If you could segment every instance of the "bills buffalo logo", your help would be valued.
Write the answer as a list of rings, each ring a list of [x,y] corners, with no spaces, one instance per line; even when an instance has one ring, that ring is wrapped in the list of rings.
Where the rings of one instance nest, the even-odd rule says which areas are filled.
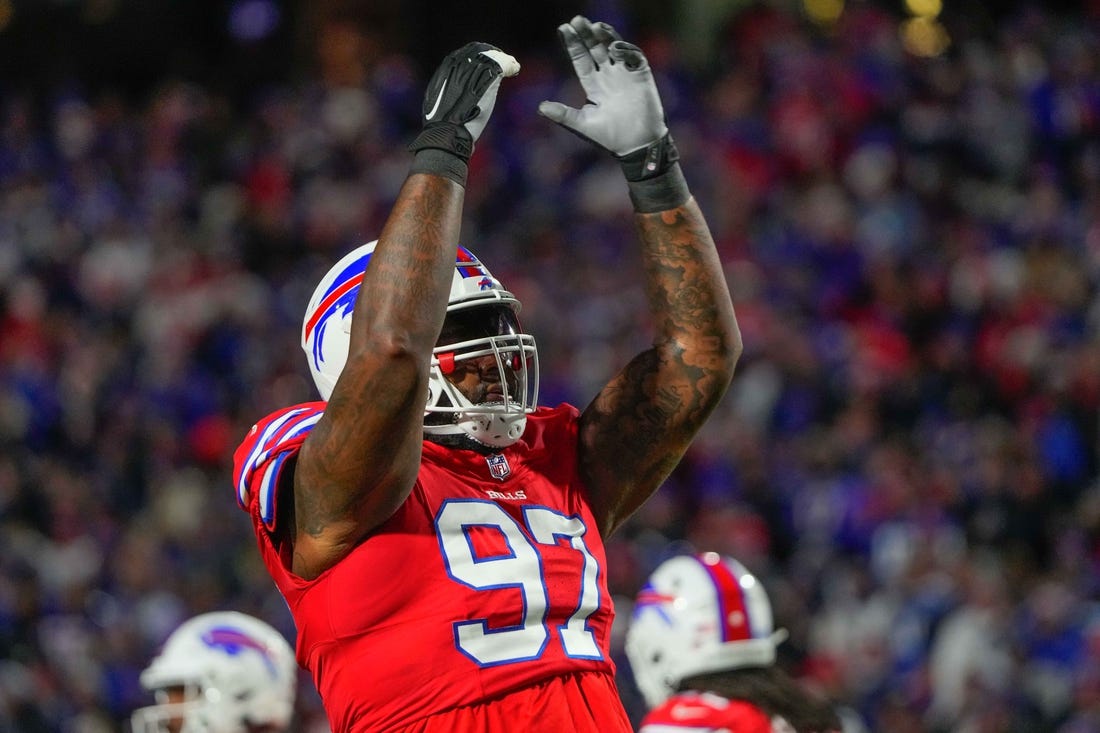
[[[222,626],[211,628],[204,633],[201,638],[204,644],[211,648],[220,650],[230,656],[235,657],[249,650],[254,651],[260,655],[266,667],[274,678],[276,674],[276,670],[269,650],[265,644],[238,629],[231,627]]]
[[[672,621],[667,612],[665,607],[670,606],[676,602],[678,596],[657,592],[651,584],[647,584],[638,594],[633,613],[635,617],[647,609],[655,611],[667,625],[671,625]]]

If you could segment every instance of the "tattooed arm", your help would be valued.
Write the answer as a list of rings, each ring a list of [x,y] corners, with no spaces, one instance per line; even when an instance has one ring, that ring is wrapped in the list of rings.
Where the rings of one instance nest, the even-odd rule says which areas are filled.
[[[582,475],[590,489],[594,512],[605,535],[621,525],[659,486],[675,466],[728,387],[741,349],[741,340],[726,282],[710,233],[693,198],[681,206],[657,213],[637,213],[634,218],[642,241],[647,297],[657,328],[653,347],[637,356],[603,388],[581,417],[580,460]]]
[[[348,359],[321,418],[302,447],[294,475],[292,571],[305,578],[314,577],[348,553],[365,533],[390,516],[406,498],[415,479],[421,457],[423,412],[428,386],[429,359],[444,318],[460,222],[463,188],[453,181],[431,175],[413,175],[406,181],[365,272],[353,314]]]
[[[322,416],[302,446],[295,468],[292,500],[279,509],[283,540],[293,542],[292,571],[303,578],[313,578],[340,560],[371,531],[390,517],[407,498],[415,482],[421,461],[424,412],[428,393],[430,358],[444,320],[454,270],[469,156],[493,109],[501,78],[519,72],[515,59],[487,43],[470,43],[448,55],[432,77],[424,101],[424,128],[409,147],[416,153],[410,173],[389,216],[363,276],[352,317],[348,358]]]
[[[590,489],[593,508],[604,532],[615,529],[650,496],[679,461],[696,433],[726,391],[742,346],[728,290],[710,233],[682,175],[652,72],[641,48],[623,41],[612,26],[577,16],[557,29],[588,101],[579,110],[551,100],[540,103],[540,114],[613,154],[620,163],[629,186],[643,248],[647,297],[658,328],[653,348],[639,355],[599,393],[582,415],[580,434],[580,470]]]

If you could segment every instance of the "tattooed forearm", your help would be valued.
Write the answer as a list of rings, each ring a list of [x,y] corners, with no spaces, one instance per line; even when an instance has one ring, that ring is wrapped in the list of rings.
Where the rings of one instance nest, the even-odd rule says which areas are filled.
[[[683,207],[658,214],[638,215],[636,220],[645,251],[646,293],[657,328],[653,345],[658,359],[635,361],[643,368],[625,370],[623,376],[627,381],[642,385],[653,382],[649,392],[634,396],[643,404],[651,406],[664,402],[668,405],[667,416],[655,428],[672,429],[690,440],[727,388],[741,345],[730,298],[716,250],[702,217],[693,203]]]
[[[445,310],[449,280],[458,233],[461,190],[449,180],[430,176],[416,176],[415,183],[407,183],[385,226],[360,290],[360,297],[370,297],[370,308],[357,308],[354,321],[356,333],[352,339],[384,329],[406,332],[419,340],[412,348],[430,349],[439,331]]]
[[[721,265],[707,226],[693,203],[683,207],[658,214],[638,215],[636,221],[645,250],[646,293],[658,326],[657,339],[683,340],[690,351],[686,359],[703,359],[709,362],[698,365],[713,369],[724,369],[731,352],[739,353],[740,342]]]
[[[611,530],[642,503],[671,472],[728,387],[742,345],[722,267],[706,224],[693,200],[681,207],[656,214],[638,214],[635,219],[643,247],[646,297],[656,326],[653,347],[635,358],[601,392],[582,416],[581,465],[607,530]]]

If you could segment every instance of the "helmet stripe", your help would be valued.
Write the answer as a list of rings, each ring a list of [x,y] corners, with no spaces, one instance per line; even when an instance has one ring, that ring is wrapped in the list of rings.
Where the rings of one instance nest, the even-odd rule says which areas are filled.
[[[463,278],[478,277],[488,277],[488,273],[481,264],[479,260],[468,250],[460,246],[457,248],[456,263],[456,269]]]
[[[741,585],[729,568],[718,555],[706,554],[697,558],[707,573],[715,587],[718,604],[722,637],[722,642],[744,640],[752,637],[748,611]]]

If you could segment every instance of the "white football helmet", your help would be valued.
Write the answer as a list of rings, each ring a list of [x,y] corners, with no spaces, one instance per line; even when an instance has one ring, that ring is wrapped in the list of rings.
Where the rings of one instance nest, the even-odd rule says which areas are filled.
[[[517,316],[521,303],[497,281],[471,252],[458,246],[444,330],[448,323],[459,326],[460,340],[438,345],[433,351],[425,413],[426,418],[433,413],[451,413],[451,421],[443,425],[426,420],[425,433],[437,435],[465,434],[482,444],[501,448],[515,443],[525,430],[526,416],[536,408],[538,389],[538,361],[534,337],[521,332]],[[345,256],[324,276],[311,297],[303,322],[302,343],[315,384],[324,400],[328,400],[348,358],[352,313],[364,273],[378,240],[360,246]],[[457,362],[491,355],[495,356],[504,394],[475,406],[443,376],[453,371]]]
[[[637,685],[651,708],[657,706],[675,692],[684,678],[699,674],[775,664],[777,645],[788,636],[785,630],[774,630],[771,604],[761,583],[738,561],[714,553],[672,557],[658,566],[636,598],[631,622],[626,635],[625,648]]]
[[[134,710],[130,724],[134,733],[247,733],[249,726],[268,726],[277,731],[286,731],[293,713],[297,686],[297,663],[290,645],[276,629],[253,617],[239,612],[212,612],[193,617],[177,628],[166,640],[161,651],[139,677],[142,686],[156,696],[157,704]]]

